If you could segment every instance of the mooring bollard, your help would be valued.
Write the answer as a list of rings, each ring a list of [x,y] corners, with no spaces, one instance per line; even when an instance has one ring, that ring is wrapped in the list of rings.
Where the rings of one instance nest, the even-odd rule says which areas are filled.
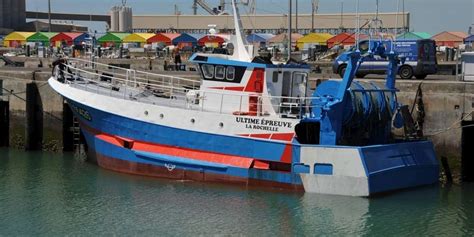
[[[37,84],[33,82],[26,85],[26,113],[25,150],[42,150],[43,132],[43,114],[41,98],[39,95]]]

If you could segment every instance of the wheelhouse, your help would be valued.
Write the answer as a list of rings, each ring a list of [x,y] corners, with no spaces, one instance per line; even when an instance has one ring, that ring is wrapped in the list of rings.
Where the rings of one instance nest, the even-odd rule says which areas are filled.
[[[200,92],[206,94],[203,103],[214,104],[214,108],[235,114],[254,116],[261,116],[280,115],[284,117],[294,118],[298,118],[302,112],[302,108],[309,103],[306,99],[309,95],[308,76],[310,69],[308,65],[292,64],[274,64],[270,61],[259,57],[254,58],[251,62],[236,61],[227,59],[226,56],[210,54],[195,54],[190,58],[190,62],[195,63],[201,76],[201,81]]]

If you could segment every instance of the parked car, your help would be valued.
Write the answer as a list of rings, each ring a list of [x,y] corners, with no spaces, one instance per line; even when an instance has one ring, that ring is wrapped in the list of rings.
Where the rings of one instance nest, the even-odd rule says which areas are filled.
[[[418,79],[424,79],[428,75],[437,73],[437,69],[436,46],[435,41],[428,39],[424,40],[401,40],[394,42],[394,51],[398,53],[400,57],[405,59],[399,67],[398,73],[401,78],[405,79],[409,79],[414,76]],[[356,77],[362,78],[368,74],[385,74],[388,64],[388,59],[381,57],[375,57],[371,58],[367,58],[361,65],[359,69],[356,73]],[[333,64],[333,72],[343,77],[348,61],[349,51],[355,50],[355,47],[351,47],[349,50],[343,53],[336,58]],[[373,50],[374,45],[374,41],[364,40],[359,43],[359,48],[362,54],[367,54],[369,48]],[[392,45],[392,41],[386,40],[382,42],[385,46],[386,50],[391,50]]]

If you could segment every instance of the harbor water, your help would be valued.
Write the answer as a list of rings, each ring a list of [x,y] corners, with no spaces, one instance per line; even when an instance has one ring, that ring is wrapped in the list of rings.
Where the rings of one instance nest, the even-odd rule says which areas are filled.
[[[275,190],[250,189],[233,186],[191,182],[181,182],[121,174],[105,170],[71,154],[62,155],[37,152],[25,152],[8,149],[0,149],[0,236],[34,235],[55,236],[74,235],[156,235],[177,236],[218,235],[271,236],[317,236],[321,235],[340,236],[382,235],[413,236],[470,236],[474,235],[474,184],[442,186],[438,185],[393,193],[373,198],[363,198],[286,192]]]

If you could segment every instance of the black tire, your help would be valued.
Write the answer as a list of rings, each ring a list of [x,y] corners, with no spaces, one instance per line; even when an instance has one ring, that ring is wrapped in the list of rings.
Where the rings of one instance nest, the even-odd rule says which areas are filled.
[[[399,74],[402,79],[411,79],[413,76],[413,70],[411,66],[402,66],[399,70]]]
[[[418,79],[424,79],[428,76],[426,74],[424,75],[416,75],[415,77]]]
[[[356,73],[356,78],[363,78],[367,75],[366,74],[362,73]]]
[[[348,66],[344,64],[340,66],[339,65],[338,72],[338,73],[341,78],[343,78],[347,67]]]

